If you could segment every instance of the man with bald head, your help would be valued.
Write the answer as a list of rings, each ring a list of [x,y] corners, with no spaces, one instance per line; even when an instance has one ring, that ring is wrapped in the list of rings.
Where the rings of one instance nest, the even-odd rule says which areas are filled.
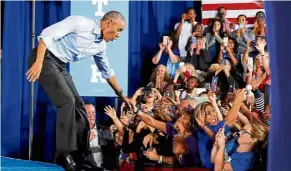
[[[39,41],[38,47],[32,50],[29,59],[29,69],[27,73],[27,79],[31,82],[38,80],[57,109],[56,134],[56,147],[57,153],[56,162],[61,165],[67,170],[80,170],[80,169],[94,166],[90,160],[92,158],[89,145],[89,132],[90,130],[83,101],[79,95],[70,75],[66,68],[66,63],[78,61],[85,58],[93,57],[98,68],[102,76],[109,84],[119,97],[128,105],[130,101],[124,95],[116,80],[115,74],[109,63],[106,52],[106,43],[110,41],[116,40],[124,29],[126,24],[124,17],[118,11],[110,11],[104,15],[100,22],[83,16],[70,16],[63,20],[44,29],[38,37]],[[76,164],[74,156],[82,157]]]

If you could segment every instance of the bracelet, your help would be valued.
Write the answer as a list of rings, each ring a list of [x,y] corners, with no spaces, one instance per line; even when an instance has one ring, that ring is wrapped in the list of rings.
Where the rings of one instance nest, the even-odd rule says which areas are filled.
[[[163,156],[161,155],[160,154],[158,163],[161,164],[162,164],[163,160],[162,162],[163,158]]]
[[[116,92],[116,95],[121,96],[122,96],[123,92],[122,88],[119,92]]]

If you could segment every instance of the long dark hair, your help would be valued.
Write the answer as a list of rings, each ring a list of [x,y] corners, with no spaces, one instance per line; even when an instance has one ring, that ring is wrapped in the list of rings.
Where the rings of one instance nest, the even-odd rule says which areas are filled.
[[[214,35],[213,28],[214,28],[214,24],[215,22],[219,22],[221,25],[221,27],[219,31],[219,34],[222,38],[223,34],[223,26],[222,22],[218,19],[213,19],[211,23],[210,28],[211,30],[208,31],[212,34],[210,35]]]
[[[173,44],[171,49],[173,50],[178,48],[178,39],[176,37],[174,32],[172,31],[170,31],[166,33],[161,36],[160,43],[164,42],[163,41],[163,36],[167,36],[172,40]]]

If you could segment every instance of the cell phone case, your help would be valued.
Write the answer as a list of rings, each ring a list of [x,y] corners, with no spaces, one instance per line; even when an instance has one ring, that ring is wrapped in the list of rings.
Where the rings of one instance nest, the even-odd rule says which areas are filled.
[[[216,92],[217,87],[218,77],[213,77],[212,79],[211,88],[213,92]]]

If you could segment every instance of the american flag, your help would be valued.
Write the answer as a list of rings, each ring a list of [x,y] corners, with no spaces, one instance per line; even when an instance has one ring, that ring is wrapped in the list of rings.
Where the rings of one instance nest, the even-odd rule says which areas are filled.
[[[248,26],[253,26],[255,20],[255,16],[256,12],[261,11],[265,12],[262,1],[252,0],[202,0],[202,21],[203,25],[207,25],[209,24],[209,20],[210,18],[214,18],[217,13],[217,9],[221,6],[225,7],[227,11],[227,15],[226,16],[230,22],[231,21],[233,24],[237,24],[237,19],[238,15],[243,14],[247,16],[248,18]]]

